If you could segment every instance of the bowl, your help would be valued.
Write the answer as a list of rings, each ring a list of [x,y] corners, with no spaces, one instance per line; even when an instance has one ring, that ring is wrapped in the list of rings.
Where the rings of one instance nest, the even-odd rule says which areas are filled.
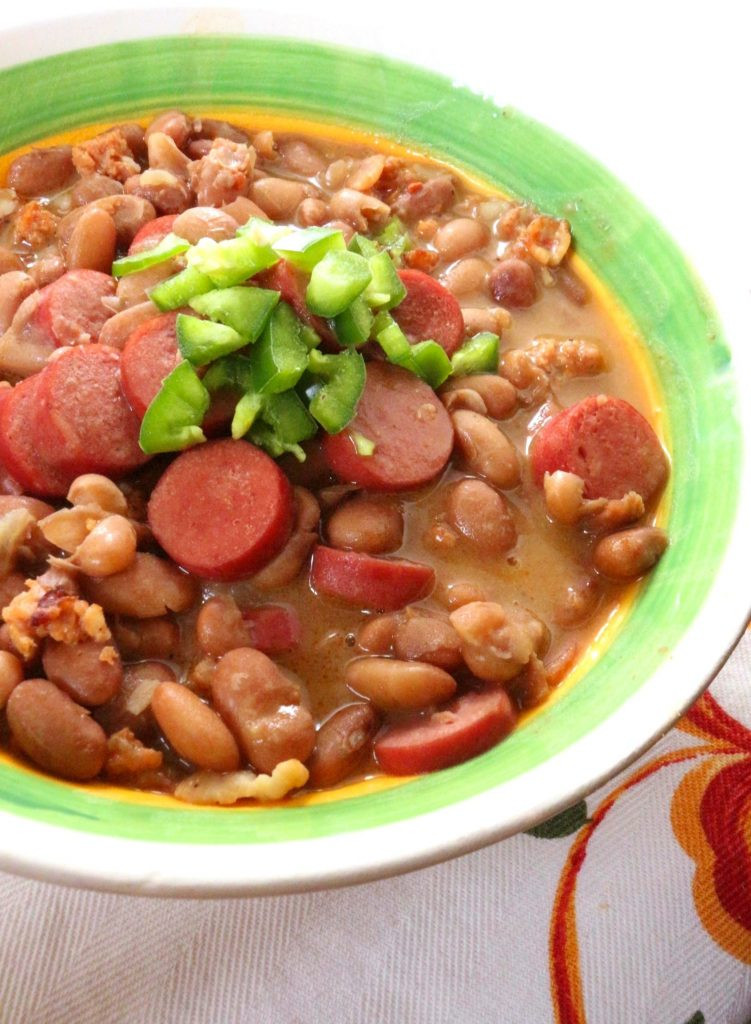
[[[414,780],[381,778],[295,799],[288,806],[198,809],[161,796],[59,782],[0,755],[0,867],[33,877],[102,889],[155,894],[223,895],[286,892],[364,881],[442,860],[525,829],[579,799],[643,751],[690,705],[723,663],[748,618],[747,569],[750,564],[749,411],[739,398],[739,376],[714,308],[685,258],[657,221],[604,167],[551,129],[439,75],[377,54],[271,35],[181,33],[187,14],[151,13],[138,28],[142,38],[127,39],[122,17],[107,15],[54,25],[44,34],[7,33],[5,51],[20,62],[0,70],[0,88],[16,102],[5,114],[4,153],[75,128],[142,116],[174,104],[210,116],[253,111],[258,126],[342,125],[358,135],[383,136],[452,164],[467,174],[571,222],[579,256],[614,299],[625,331],[648,342],[642,353],[673,460],[673,476],[659,512],[672,544],[652,575],[625,604],[567,682],[502,745],[460,766]]]

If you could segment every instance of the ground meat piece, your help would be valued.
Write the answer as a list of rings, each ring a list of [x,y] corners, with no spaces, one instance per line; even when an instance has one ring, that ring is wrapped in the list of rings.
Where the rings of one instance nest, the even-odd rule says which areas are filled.
[[[20,210],[14,224],[14,241],[15,245],[28,244],[33,248],[38,249],[49,243],[55,238],[60,218],[53,213],[39,202],[35,200],[25,204]]]
[[[552,336],[538,336],[524,350],[533,364],[548,374],[554,374],[564,377],[592,376],[604,372],[606,368],[605,359],[599,347],[595,342],[581,338],[568,338]]]
[[[107,626],[101,605],[91,604],[59,588],[48,588],[38,580],[28,580],[24,592],[16,596],[2,611],[2,618],[9,628],[11,641],[23,658],[29,659],[35,654],[40,640],[48,636],[62,643],[72,644],[91,639],[103,644],[111,640],[111,634]]]
[[[206,155],[192,163],[190,173],[190,183],[196,194],[196,201],[199,206],[221,206],[247,193],[255,163],[255,150],[248,145],[217,137]]]
[[[83,176],[94,174],[101,174],[124,183],[129,177],[140,172],[140,166],[134,159],[125,134],[120,128],[114,128],[73,147],[73,162],[79,174]]]
[[[530,222],[520,233],[518,237],[519,243],[523,245],[530,257],[543,266],[558,266],[568,251],[571,240],[570,229],[567,221],[547,216],[536,216]]]
[[[157,771],[161,768],[163,761],[163,756],[162,752],[145,746],[134,734],[129,728],[124,728],[110,736],[107,742],[108,753],[105,768],[105,774],[110,778],[120,779],[124,776],[133,776],[148,772]]]

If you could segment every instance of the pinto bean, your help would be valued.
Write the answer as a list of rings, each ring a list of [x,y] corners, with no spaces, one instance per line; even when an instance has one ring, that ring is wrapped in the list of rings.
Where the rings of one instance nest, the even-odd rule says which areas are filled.
[[[91,641],[68,644],[48,639],[44,645],[42,660],[46,677],[66,692],[79,704],[91,707],[103,704],[115,697],[121,687],[123,672],[120,657],[113,646]]]
[[[314,496],[305,488],[295,486],[294,490],[295,510],[295,523],[291,537],[280,553],[262,570],[253,577],[254,588],[264,591],[276,589],[289,583],[298,576],[307,560],[314,545],[318,539],[317,529],[320,518],[320,508]]]
[[[137,540],[136,531],[128,519],[120,515],[107,516],[97,523],[76,549],[71,557],[71,562],[87,576],[99,578],[112,576],[129,568],[135,560]]]
[[[149,660],[124,667],[121,688],[112,700],[94,709],[93,715],[108,735],[125,728],[131,729],[136,736],[143,740],[155,739],[156,727],[151,708],[151,699],[156,688],[163,682],[176,682],[175,674],[170,667],[159,661]]]
[[[65,262],[62,256],[54,252],[39,259],[28,268],[28,273],[32,278],[37,288],[42,288],[61,277],[66,270]]]
[[[462,535],[482,552],[491,556],[504,555],[516,545],[517,532],[510,504],[507,499],[483,481],[474,479],[464,479],[452,487],[447,500],[447,510],[449,521]]]
[[[397,657],[403,660],[426,662],[448,671],[458,668],[462,664],[461,641],[458,634],[447,620],[433,616],[417,614],[409,615],[397,624],[394,636],[394,650]]]
[[[0,275],[0,335],[9,328],[16,313],[22,302],[36,290],[36,284],[31,276],[20,270],[13,270]]]
[[[140,306],[148,302],[148,292],[159,283],[177,272],[177,266],[174,260],[169,260],[120,278],[117,285],[116,292],[117,300],[122,311],[129,310],[135,306]],[[156,314],[156,308],[152,306],[152,316]]]
[[[470,336],[486,331],[500,335],[511,323],[511,317],[506,309],[499,307],[462,307],[461,311],[466,335]]]
[[[462,409],[471,411],[483,415],[487,414],[487,408],[482,398],[476,391],[466,388],[451,388],[441,392],[440,397],[447,411],[452,412]]]
[[[449,221],[439,227],[433,239],[433,243],[443,259],[447,262],[452,262],[467,254],[483,247],[489,239],[489,228],[480,221],[466,217],[459,217]]]
[[[553,616],[553,621],[558,625],[564,628],[576,627],[589,619],[594,613],[599,605],[603,595],[602,588],[594,576],[583,575],[566,584],[564,591],[557,603]]]
[[[149,169],[166,171],[178,178],[187,178],[190,169],[191,161],[178,147],[172,138],[164,132],[151,132],[147,141],[148,161]]]
[[[101,605],[106,612],[141,619],[163,616],[171,611],[177,613],[186,611],[195,603],[199,592],[198,582],[177,568],[174,564],[151,554],[138,552],[130,567],[119,573],[99,579],[85,577],[84,589],[90,600]]]
[[[241,647],[252,646],[251,632],[243,619],[241,611],[232,597],[228,595],[218,595],[211,598],[203,604],[196,620],[196,641],[202,652],[213,657],[219,657],[231,650]]]
[[[427,181],[410,186],[400,193],[393,205],[394,213],[403,220],[410,222],[416,221],[445,211],[453,201],[455,193],[455,188],[452,178],[448,175],[440,175]]]
[[[106,176],[101,174],[92,174],[81,179],[76,183],[71,192],[71,203],[73,207],[83,206],[105,197],[115,195],[121,195],[124,191],[122,183]]]
[[[320,152],[308,142],[299,138],[277,138],[276,148],[280,164],[289,171],[304,177],[311,178],[323,171],[327,165]]]
[[[293,758],[305,762],[315,746],[315,727],[310,713],[302,704],[302,691],[267,656],[252,648],[239,648],[225,654],[218,663],[211,682],[214,705],[236,738],[242,751],[255,769],[262,772],[270,772],[282,761]]]
[[[115,255],[117,240],[117,231],[112,216],[102,208],[91,205],[84,209],[71,234],[66,253],[66,262],[68,269],[89,269],[109,274]]]
[[[185,686],[172,682],[161,682],[152,695],[151,708],[159,726],[172,746],[182,758],[203,769],[219,772],[229,772],[237,770],[240,765],[240,754],[235,739],[218,714]]]
[[[442,282],[455,296],[460,297],[484,292],[490,267],[486,260],[475,257],[468,257],[459,260],[446,269],[442,276]]]
[[[218,138],[227,139],[234,142],[246,144],[249,142],[249,137],[243,129],[224,120],[209,118],[200,118],[193,121],[192,133],[195,138],[213,140]]]
[[[88,712],[52,683],[42,679],[29,679],[17,685],[11,694],[7,706],[7,716],[12,735],[22,750],[34,763],[61,777],[81,781],[93,778],[101,771],[107,756],[107,743],[104,731],[90,716]]]
[[[170,659],[177,653],[180,640],[180,631],[176,622],[169,617],[157,617],[143,620],[120,618],[114,620],[111,625],[114,640],[124,658],[129,660],[148,659]]]
[[[328,208],[326,204],[323,200],[312,197],[306,197],[299,205],[296,212],[296,220],[302,227],[323,225],[328,217]]]
[[[495,374],[478,374],[454,378],[441,389],[441,398],[456,390],[470,390],[476,393],[481,399],[488,416],[494,419],[505,419],[512,415],[517,406],[517,393],[513,385],[506,379]]]
[[[33,149],[17,158],[12,162],[8,171],[7,182],[8,186],[25,196],[41,195],[61,190],[75,174],[73,163],[71,146],[64,145],[53,147]]]
[[[664,530],[653,527],[640,527],[615,533],[601,539],[595,546],[593,553],[593,563],[598,572],[611,579],[624,582],[638,578],[652,569],[668,546],[668,537]]]
[[[452,611],[468,603],[479,601],[484,601],[486,597],[485,592],[474,584],[466,582],[455,582],[437,587],[435,596],[443,606]]]
[[[506,307],[517,307],[526,308],[533,304],[537,296],[537,288],[534,270],[526,261],[515,257],[510,257],[500,261],[491,272],[488,282],[491,293],[496,302]]]
[[[23,680],[24,674],[23,664],[20,659],[10,652],[0,650],[0,712],[4,709],[13,690]]]
[[[356,496],[337,507],[327,522],[327,534],[330,544],[334,547],[376,554],[392,552],[398,549],[402,544],[404,525],[401,509],[391,501],[363,496]]]
[[[118,245],[127,248],[140,228],[145,224],[157,216],[153,205],[145,199],[136,195],[114,194],[97,199],[87,205],[73,210],[61,220],[58,230],[58,237],[63,250],[67,247],[76,224],[85,210],[92,206],[102,209],[112,216],[116,228]]]
[[[192,244],[196,243],[203,238],[211,238],[218,241],[233,237],[237,231],[238,223],[228,212],[211,207],[193,207],[180,214],[174,222],[172,229],[174,233]]]
[[[124,184],[126,194],[149,202],[159,215],[179,214],[191,205],[192,197],[191,189],[186,182],[171,171],[156,168],[150,169],[127,178]]]
[[[399,660],[374,656],[361,658],[349,662],[345,670],[345,682],[350,689],[368,699],[377,707],[384,710],[415,710],[442,703],[450,698],[456,690],[456,680],[441,668],[423,662]]]
[[[508,607],[492,602],[478,601],[464,605],[449,615],[450,621],[458,633],[463,643],[462,651],[464,660],[471,672],[480,679],[490,682],[503,683],[515,677],[529,662],[533,654],[541,656],[549,645],[550,633],[540,620],[525,609],[513,606]]]
[[[360,232],[367,232],[373,227],[383,225],[390,215],[391,211],[388,205],[375,197],[350,188],[344,188],[334,192],[329,202],[329,209],[331,217],[336,220],[341,220]]]
[[[20,271],[24,269],[24,264],[18,254],[4,246],[0,246],[0,275],[4,275],[12,271]]]
[[[386,158],[383,154],[374,154],[356,162],[346,180],[347,186],[359,191],[369,191],[378,183],[385,168]]]
[[[238,196],[232,201],[223,205],[221,209],[225,213],[233,218],[238,225],[243,225],[253,217],[257,217],[261,219],[268,219],[266,214],[260,207],[245,196]]]
[[[281,178],[267,177],[255,180],[252,190],[253,201],[263,210],[265,215],[274,220],[291,220],[296,209],[309,192],[309,187],[300,182]]]
[[[456,433],[456,444],[468,468],[473,472],[488,479],[492,484],[501,489],[511,489],[519,484],[521,477],[521,469],[518,455],[513,445],[501,430],[488,418],[467,410],[457,410],[451,417]]]
[[[357,634],[357,643],[362,649],[374,654],[388,654],[392,651],[397,625],[397,617],[391,613],[368,618],[359,628]]]
[[[150,123],[145,132],[145,139],[147,143],[151,135],[155,133],[163,133],[169,136],[179,148],[183,148],[186,144],[191,132],[193,125],[191,121],[185,113],[177,109],[172,109],[161,114]]]
[[[372,743],[380,724],[380,717],[371,703],[355,703],[339,709],[322,724],[318,732],[314,751],[308,762],[309,784],[313,789],[334,786],[355,773],[372,750]]]

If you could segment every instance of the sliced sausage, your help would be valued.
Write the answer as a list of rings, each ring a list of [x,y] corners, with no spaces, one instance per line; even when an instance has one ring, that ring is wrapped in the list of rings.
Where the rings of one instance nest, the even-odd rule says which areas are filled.
[[[633,490],[648,503],[664,486],[668,472],[667,458],[655,433],[649,423],[634,407],[624,400],[610,396],[597,395],[588,397],[555,416],[544,425],[534,439],[531,451],[531,465],[536,482],[541,486],[545,474],[561,470],[575,474],[584,480],[584,497],[589,498],[604,498],[619,499]]]
[[[36,375],[17,384],[10,395],[0,405],[0,459],[10,474],[30,493],[45,496],[64,496],[74,476],[49,463],[42,455],[44,448],[39,438],[40,410],[38,395],[41,376]]]
[[[325,320],[311,313],[307,306],[305,298],[306,292],[305,278],[287,260],[281,260],[276,264],[255,277],[255,281],[263,288],[277,291],[281,293],[281,298],[291,306],[300,320],[312,328],[325,342],[336,343],[335,335]]]
[[[516,717],[510,698],[501,688],[478,692],[465,693],[434,713],[414,717],[387,728],[375,742],[376,757],[384,771],[398,775],[418,774],[437,770],[461,763],[493,747],[513,729]]]
[[[121,387],[120,353],[105,346],[88,345],[71,349],[48,366],[41,377],[39,396],[40,411],[39,436],[44,445],[44,451],[54,455],[54,466],[73,477],[87,473],[99,473],[111,477],[123,476],[144,464],[149,458],[139,447],[139,422],[128,404]]]
[[[85,269],[69,270],[42,290],[40,302],[31,320],[31,325],[40,330],[57,346],[79,345],[97,341],[102,328],[113,312],[102,300],[115,294],[115,282],[111,277],[98,271]]]
[[[8,722],[14,738],[23,751],[33,762],[55,774],[72,780],[88,780],[99,774],[105,762],[107,751],[106,736],[101,727],[90,717],[88,712],[52,683],[41,679],[31,679],[17,685],[9,698],[6,710]]]
[[[123,391],[137,417],[142,418],[151,402],[159,390],[164,379],[177,365],[181,359],[177,343],[175,327],[177,312],[168,312],[149,319],[133,331],[123,349],[121,367]]]
[[[268,605],[243,610],[242,618],[249,627],[252,646],[266,654],[273,655],[293,650],[300,644],[302,629],[298,614],[294,608],[281,605]]]
[[[443,470],[450,457],[454,439],[453,428],[446,410],[431,388],[414,375],[399,367],[383,362],[369,362],[366,383],[355,417],[345,430],[335,435],[326,435],[323,440],[324,455],[332,471],[342,480],[375,490],[386,491],[409,490],[425,485]],[[374,453],[369,456],[358,455],[352,434],[363,435],[375,444]]]
[[[413,268],[399,271],[399,276],[407,291],[406,297],[391,313],[411,343],[432,339],[442,346],[450,357],[461,345],[464,335],[464,323],[460,306],[454,295],[438,281],[422,271]]]
[[[147,222],[140,227],[133,238],[128,250],[129,255],[152,249],[162,241],[172,230],[177,214],[168,214]]]
[[[48,639],[45,643],[42,658],[45,674],[48,680],[56,684],[81,705],[90,707],[101,705],[114,698],[120,690],[123,674],[121,660],[114,647],[91,641],[67,644]]]
[[[173,560],[191,572],[206,579],[233,580],[252,575],[274,558],[290,536],[293,519],[292,490],[285,476],[271,458],[259,449],[243,440],[217,440],[197,447],[180,454],[166,470],[152,493],[148,509],[149,522],[156,538]],[[200,502],[194,500],[196,493],[202,496]]]
[[[256,770],[269,773],[283,760],[294,758],[304,762],[311,755],[315,742],[315,727],[309,711],[302,704],[302,691],[264,654],[251,648],[239,648],[227,653],[219,662],[212,678],[212,693],[215,706],[237,740],[242,751]]]
[[[359,608],[387,611],[396,610],[427,596],[433,588],[435,581],[434,570],[426,565],[405,560],[380,558],[359,552],[338,550],[320,545],[314,551],[310,578],[312,586],[317,593],[340,600]]]

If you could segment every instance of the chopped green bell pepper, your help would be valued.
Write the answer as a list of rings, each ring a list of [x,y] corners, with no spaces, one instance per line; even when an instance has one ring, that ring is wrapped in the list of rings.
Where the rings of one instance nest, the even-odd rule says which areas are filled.
[[[277,262],[279,258],[269,245],[258,244],[250,236],[239,236],[218,242],[208,238],[202,239],[188,250],[186,260],[189,268],[195,269],[209,278],[216,288],[226,288],[240,284]]]
[[[280,300],[279,292],[255,287],[235,286],[227,288],[215,290],[191,299],[189,304],[192,309],[216,322],[232,328],[245,339],[246,343],[255,342],[267,324],[272,311]]]
[[[246,340],[232,328],[222,324],[180,313],[176,320],[176,333],[178,346],[183,357],[196,366],[203,366],[246,346]]]
[[[314,314],[328,318],[333,318],[343,312],[364,290],[370,282],[372,276],[367,260],[356,253],[345,250],[327,253],[313,269],[306,294],[306,302],[308,307]]]
[[[112,275],[117,278],[126,276],[159,264],[180,255],[188,250],[190,246],[189,242],[175,234],[171,232],[152,248],[129,255],[114,261],[112,265]]]
[[[453,354],[451,359],[452,369],[452,375],[459,376],[478,373],[497,372],[499,355],[499,336],[490,332],[482,332],[475,335]]]
[[[291,307],[286,302],[280,302],[274,310],[264,331],[252,350],[251,358],[254,385],[257,391],[262,394],[278,393],[289,390],[297,383],[308,365],[308,347],[301,337],[300,323]]]
[[[334,318],[334,329],[339,343],[345,346],[359,346],[368,340],[374,321],[374,317],[363,295],[359,295],[347,309]]]
[[[315,381],[306,391],[310,399],[309,412],[328,433],[335,434],[344,429],[355,415],[357,406],[365,386],[366,376],[365,362],[361,354],[352,348],[336,355],[325,355],[316,350],[310,351],[308,368]]]
[[[399,277],[392,260],[387,252],[383,251],[377,253],[369,258],[369,265],[372,276],[371,282],[366,288],[363,294],[369,305],[376,308],[391,309],[398,305],[406,297],[407,289]]]
[[[433,389],[437,389],[450,375],[452,371],[452,364],[444,349],[436,342],[432,340],[425,340],[412,346],[411,352],[419,376],[429,384]]]
[[[161,282],[149,291],[149,298],[161,311],[167,311],[179,308],[186,305],[196,296],[211,291],[214,287],[212,281],[204,274],[190,266],[179,273]]]
[[[303,229],[295,230],[276,240],[272,245],[275,252],[299,270],[310,273],[327,253],[346,250],[343,234],[340,229],[325,227],[310,227]]]
[[[188,361],[183,361],[165,378],[159,391],[148,407],[141,424],[139,443],[143,451],[149,454],[181,450],[206,440],[201,425],[209,407],[210,399],[209,393]]]

